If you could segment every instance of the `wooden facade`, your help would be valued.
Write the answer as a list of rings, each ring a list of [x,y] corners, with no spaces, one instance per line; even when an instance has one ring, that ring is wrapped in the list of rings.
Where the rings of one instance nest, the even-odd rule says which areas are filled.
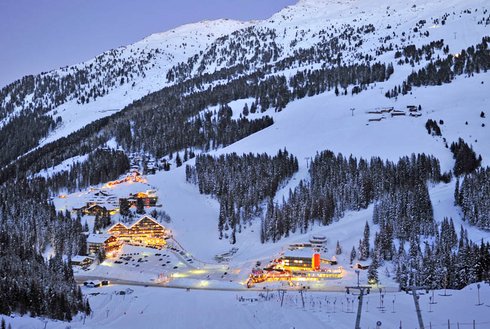
[[[157,196],[148,194],[146,193],[141,192],[134,194],[129,194],[131,195],[127,198],[120,198],[119,201],[120,209],[122,203],[126,203],[131,207],[136,207],[138,203],[139,200],[143,200],[142,201],[145,207],[153,207],[157,206],[158,198]]]
[[[135,245],[141,245],[159,247],[163,247],[166,243],[165,239],[169,236],[169,232],[165,227],[149,216],[145,215],[135,223],[129,227],[128,227],[121,223],[117,223],[108,230],[108,233],[116,237],[120,241]]]
[[[90,234],[87,239],[87,252],[89,255],[94,254],[103,249],[106,252],[110,252],[115,250],[119,248],[120,244],[117,238],[113,236],[106,234]]]
[[[81,211],[83,215],[91,215],[96,216],[94,215],[106,216],[110,213],[109,212],[106,207],[101,206],[97,204],[93,204],[91,205],[87,204],[87,206],[83,207],[82,207]]]

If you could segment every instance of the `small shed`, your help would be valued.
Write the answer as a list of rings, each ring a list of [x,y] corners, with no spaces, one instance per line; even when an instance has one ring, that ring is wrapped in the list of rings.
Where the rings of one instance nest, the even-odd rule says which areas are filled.
[[[70,265],[75,266],[80,266],[82,267],[91,265],[93,263],[94,259],[93,257],[87,256],[75,255],[77,256],[73,256],[70,261]]]

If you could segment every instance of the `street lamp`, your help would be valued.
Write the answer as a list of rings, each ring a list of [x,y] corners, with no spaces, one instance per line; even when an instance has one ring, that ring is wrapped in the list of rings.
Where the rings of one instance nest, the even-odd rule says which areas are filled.
[[[479,306],[483,304],[483,303],[480,302],[480,283],[477,284],[478,300],[478,304],[475,305]]]
[[[358,270],[355,270],[355,272],[357,275],[357,285],[359,288],[360,284],[359,276],[360,274],[360,270],[356,269]]]

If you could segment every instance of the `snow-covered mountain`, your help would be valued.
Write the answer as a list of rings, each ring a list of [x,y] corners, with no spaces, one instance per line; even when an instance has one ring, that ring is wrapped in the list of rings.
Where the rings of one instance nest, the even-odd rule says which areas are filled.
[[[219,238],[217,227],[222,208],[217,197],[201,194],[197,186],[186,181],[187,167],[196,165],[196,159],[187,156],[188,152],[218,156],[233,153],[266,153],[272,156],[284,148],[298,159],[297,172],[279,186],[271,202],[278,206],[290,197],[295,188],[311,181],[310,164],[319,152],[327,150],[369,160],[374,157],[395,162],[401,157],[419,153],[431,155],[439,160],[442,174],[453,170],[455,162],[449,145],[463,138],[482,158],[481,167],[490,166],[489,108],[490,58],[488,47],[490,32],[490,8],[486,0],[412,1],[395,0],[388,3],[365,0],[299,0],[297,4],[285,8],[265,21],[241,22],[226,20],[200,22],[150,36],[132,45],[109,51],[87,62],[19,80],[0,91],[0,137],[39,125],[39,131],[25,132],[28,136],[16,153],[1,142],[0,177],[4,181],[20,172],[29,177],[53,177],[70,171],[75,162],[98,166],[89,156],[96,150],[114,149],[171,166],[147,176],[147,184],[155,190],[171,220],[169,224],[176,239],[187,252],[204,264],[214,263],[216,256],[234,250],[227,266],[236,270],[233,277],[244,281],[257,259],[266,262],[283,250],[287,244],[304,242],[311,234],[326,235],[328,250],[334,251],[338,240],[345,250],[337,256],[340,264],[348,266],[350,248],[358,246],[366,222],[371,226],[371,241],[381,229],[373,220],[374,204],[346,211],[330,225],[313,225],[305,229],[306,235],[296,230],[275,242],[261,243],[261,214],[241,226],[237,238]],[[448,182],[439,181],[427,184],[436,224],[449,217],[474,241],[490,241],[488,232],[470,224],[454,198],[456,182],[454,178]],[[148,268],[127,270],[109,262],[92,270],[91,275],[148,282],[162,269]],[[83,183],[70,185],[70,193],[53,199],[58,210],[68,210],[81,200]],[[111,316],[96,316],[92,326],[114,327],[128,303]],[[380,279],[388,287],[397,285],[388,261],[380,272]],[[183,277],[178,283],[200,288],[205,283]],[[352,269],[346,269],[344,282],[355,284],[356,278]],[[431,245],[437,239],[433,236],[420,237],[420,244]],[[439,127],[441,134],[430,133],[429,122]],[[441,322],[450,306],[433,317]],[[336,318],[333,323],[342,328],[348,320]],[[268,203],[264,199],[258,208],[264,213]],[[310,322],[327,323],[323,315]],[[399,325],[395,315],[388,320],[393,325]],[[367,273],[361,273],[361,280],[367,283]],[[178,167],[176,158],[183,159],[184,165]],[[220,282],[214,288],[229,288]],[[256,322],[244,327],[261,327]],[[113,189],[122,195],[128,191]]]
[[[236,152],[264,152],[272,154],[285,147],[300,160],[300,169],[294,180],[276,197],[277,201],[302,178],[307,177],[307,160],[319,151],[327,149],[366,158],[377,156],[395,161],[401,156],[422,152],[435,155],[440,160],[443,171],[451,170],[453,165],[452,154],[445,146],[461,137],[470,143],[483,158],[483,165],[487,165],[490,154],[489,133],[479,115],[487,107],[489,75],[485,73],[460,75],[450,84],[412,88],[411,92],[391,98],[385,96],[385,92],[401,84],[410,73],[424,67],[430,62],[478,44],[490,31],[490,15],[485,1],[396,1],[383,5],[364,0],[356,1],[304,0],[284,9],[267,20],[254,22],[237,22],[225,20],[192,24],[170,31],[150,36],[135,44],[105,53],[91,61],[45,74],[35,78],[41,81],[46,77],[58,82],[80,70],[93,78],[75,85],[75,89],[57,106],[51,101],[50,94],[28,93],[4,119],[4,123],[28,104],[38,102],[53,108],[46,114],[61,116],[62,122],[39,145],[44,145],[70,133],[99,118],[110,115],[143,96],[164,87],[201,77],[212,77],[202,85],[192,85],[196,91],[203,90],[208,86],[221,85],[260,70],[266,77],[283,75],[290,79],[297,73],[357,64],[384,63],[394,65],[393,75],[386,80],[363,85],[359,94],[351,93],[356,84],[346,83],[343,88],[348,95],[337,97],[332,87],[322,94],[290,102],[283,111],[250,114],[250,119],[268,114],[275,119],[272,126],[212,153],[217,154]],[[179,200],[189,197],[173,193],[181,184],[185,184],[183,168],[178,168],[167,173],[159,173],[156,179],[164,200],[170,200],[167,211],[175,218],[183,218],[174,223],[183,233],[181,239],[192,244],[202,232],[188,227],[186,218],[197,216],[190,208],[181,207]],[[394,107],[403,110],[414,104],[422,106],[421,117],[391,117],[378,121],[379,115],[367,113],[380,108]],[[442,120],[443,137],[434,137],[428,134],[424,125],[428,119]],[[240,117],[244,104],[250,105],[257,97],[230,101],[234,119]],[[209,219],[204,226],[209,234],[215,231],[216,204],[209,209]],[[415,60],[406,55],[404,49],[411,44],[420,51],[419,59]],[[81,103],[81,97],[91,90],[101,91],[103,95],[86,97]],[[211,258],[217,250],[210,249],[200,251],[205,258]],[[441,40],[444,44],[425,51],[423,47]],[[13,103],[9,90],[3,100],[3,105]],[[194,204],[199,213],[206,207],[203,200]],[[220,248],[224,248],[227,242],[219,241]],[[201,109],[217,110],[218,106]],[[223,72],[215,81],[216,72]]]
[[[265,113],[250,114],[250,119],[268,114],[275,119],[274,125],[216,152],[274,152],[284,146],[300,159],[311,157],[318,151],[327,149],[363,157],[378,156],[393,160],[413,152],[423,152],[436,155],[441,161],[443,171],[452,169],[452,154],[444,147],[461,137],[471,143],[486,165],[490,154],[490,145],[485,142],[489,134],[478,116],[488,102],[488,75],[484,72],[457,75],[452,83],[433,86],[415,87],[405,95],[387,98],[386,92],[401,85],[410,73],[425,67],[430,62],[451,55],[457,56],[462,50],[480,43],[489,32],[490,16],[486,1],[395,1],[385,5],[366,1],[301,0],[297,4],[286,8],[264,21],[240,22],[225,20],[199,22],[150,36],[134,44],[106,52],[90,61],[39,75],[26,77],[9,85],[0,92],[0,116],[4,130],[14,123],[17,130],[21,130],[23,123],[14,121],[20,116],[45,115],[56,120],[27,150],[41,147],[70,134],[98,119],[113,115],[144,96],[167,87],[201,77],[202,82],[191,82],[190,90],[199,91],[260,72],[262,80],[274,76],[284,76],[289,80],[299,74],[363,64],[383,63],[394,67],[393,74],[378,82],[340,81],[340,96],[336,96],[332,86],[309,94],[307,98],[291,101],[282,112],[262,109]],[[376,115],[366,113],[382,107],[394,107],[402,109],[411,104],[422,105],[423,117],[391,118],[378,122]],[[443,120],[443,141],[428,135],[423,125],[427,119]],[[234,119],[240,117],[244,105],[260,99],[256,97],[230,101]],[[306,162],[301,161],[299,177],[306,176]],[[414,45],[418,52],[417,58],[411,57],[407,50]],[[219,107],[204,106],[203,110],[215,110]],[[10,161],[23,154],[14,154]]]
[[[132,45],[108,51],[87,62],[35,76],[28,76],[4,88],[0,93],[0,119],[3,126],[19,113],[28,110],[47,113],[55,119],[60,117],[62,121],[39,144],[43,145],[72,132],[95,120],[117,112],[135,100],[171,84],[168,77],[175,74],[175,78],[186,79],[226,68],[242,65],[241,74],[269,66],[273,68],[271,73],[283,73],[291,75],[298,70],[309,70],[321,67],[364,62],[395,62],[394,53],[408,45],[422,46],[442,38],[452,54],[459,53],[463,49],[479,43],[488,30],[489,19],[485,1],[413,1],[409,2],[397,1],[386,5],[374,4],[368,1],[341,1],[320,0],[315,1],[299,1],[296,5],[287,7],[267,20],[255,22],[239,22],[227,20],[207,21],[188,25],[169,31],[152,35]],[[412,66],[398,66],[394,78],[402,79],[414,69],[424,65],[426,60]],[[443,55],[440,49],[435,51],[432,58]]]
[[[395,161],[401,156],[424,152],[440,158],[443,171],[451,170],[453,165],[452,155],[445,146],[461,137],[469,142],[483,158],[483,166],[489,163],[490,149],[488,128],[480,126],[486,121],[478,116],[488,103],[488,73],[462,74],[449,84],[413,88],[411,92],[391,98],[386,98],[385,93],[403,82],[410,73],[424,67],[430,62],[478,44],[490,31],[490,14],[485,1],[395,1],[385,5],[366,1],[301,0],[297,4],[286,8],[264,21],[240,22],[227,20],[207,21],[183,26],[174,30],[152,35],[132,45],[109,51],[90,61],[17,81],[2,90],[2,120],[4,127],[18,114],[42,111],[47,115],[61,118],[45,138],[40,139],[38,148],[69,134],[100,118],[112,115],[144,96],[166,87],[201,77],[205,80],[191,86],[197,92],[262,71],[262,79],[273,76],[293,77],[299,73],[352,65],[379,63],[394,65],[393,75],[385,80],[368,84],[344,82],[338,86],[349,95],[337,96],[332,87],[317,95],[292,101],[280,112],[251,113],[249,118],[259,118],[266,114],[276,121],[272,126],[212,153],[245,152],[265,152],[272,154],[285,147],[301,160],[297,179],[307,177],[307,159],[313,157],[316,152],[327,149],[366,158],[377,156]],[[377,109],[392,107],[405,110],[406,105],[422,105],[422,117],[394,117],[378,121],[379,115],[367,114]],[[184,183],[183,171],[178,168],[162,176],[163,199],[172,198],[173,184]],[[427,119],[442,120],[443,138],[428,135],[424,125]],[[244,105],[257,101],[257,97],[230,101],[234,119],[240,117]],[[176,203],[171,202],[169,212],[177,218],[191,216]],[[406,54],[405,48],[412,45],[419,51],[417,61]],[[216,111],[218,106],[206,106],[201,110]],[[361,94],[352,93],[355,86],[361,86]],[[209,223],[210,232],[214,230],[215,223],[213,218]],[[427,45],[441,40],[442,44],[436,47]],[[108,146],[120,147],[112,138]],[[280,200],[284,192],[280,192],[275,200]],[[214,251],[207,251],[206,257],[213,255]]]

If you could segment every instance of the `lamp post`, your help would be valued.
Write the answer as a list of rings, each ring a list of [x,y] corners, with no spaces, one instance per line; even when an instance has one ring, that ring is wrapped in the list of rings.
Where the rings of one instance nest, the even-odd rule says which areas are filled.
[[[360,284],[359,276],[360,274],[360,270],[356,269],[358,270],[355,270],[355,272],[357,275],[357,285],[359,288]]]
[[[481,304],[480,297],[480,283],[478,283],[477,286],[478,300],[478,304],[475,305],[479,306],[483,304],[482,302]]]

